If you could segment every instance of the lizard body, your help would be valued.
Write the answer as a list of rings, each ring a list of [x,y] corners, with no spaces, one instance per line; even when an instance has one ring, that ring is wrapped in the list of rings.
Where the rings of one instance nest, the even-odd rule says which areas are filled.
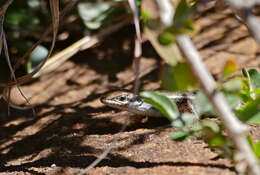
[[[102,103],[106,105],[114,108],[131,112],[140,115],[155,117],[162,117],[163,115],[162,113],[155,108],[150,104],[144,100],[141,96],[135,95],[133,93],[124,91],[117,91],[112,93],[107,96],[100,99]],[[157,93],[162,94],[166,96],[175,102],[180,112],[187,112],[194,113],[196,116],[196,112],[193,106],[193,102],[195,98],[195,93],[183,92],[172,92],[156,91]]]

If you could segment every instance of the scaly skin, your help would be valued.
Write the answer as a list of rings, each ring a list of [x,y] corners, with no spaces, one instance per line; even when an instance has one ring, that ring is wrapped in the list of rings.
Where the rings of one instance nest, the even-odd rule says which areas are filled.
[[[124,91],[117,91],[112,93],[107,96],[100,99],[102,103],[106,105],[114,108],[131,112],[140,115],[155,117],[161,117],[164,115],[156,109],[150,104],[143,100],[141,96],[135,95],[133,93]],[[156,91],[160,94],[162,94],[173,100],[177,105],[179,109],[180,112],[187,112],[194,113],[196,116],[196,112],[193,106],[193,101],[195,98],[195,93],[181,92],[176,92],[174,93],[170,92]]]

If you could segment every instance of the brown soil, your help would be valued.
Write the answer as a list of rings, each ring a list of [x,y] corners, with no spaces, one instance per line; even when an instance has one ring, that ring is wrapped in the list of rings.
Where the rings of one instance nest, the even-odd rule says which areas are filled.
[[[167,119],[161,118],[151,118],[145,123],[140,122],[137,117],[127,112],[116,111],[101,104],[99,98],[115,88],[124,88],[129,89],[133,88],[134,73],[132,67],[134,29],[133,26],[127,26],[119,32],[110,36],[101,44],[97,47],[77,54],[73,59],[65,63],[54,72],[44,76],[31,84],[21,86],[24,92],[32,104],[36,105],[36,116],[32,115],[31,111],[25,111],[11,110],[11,115],[7,116],[7,105],[2,101],[0,108],[0,174],[44,174],[48,175],[59,174],[74,174],[86,167],[96,159],[110,144],[115,137],[119,139],[115,147],[102,162],[87,173],[92,175],[109,174],[164,174],[207,175],[212,174],[231,175],[236,174],[234,166],[228,159],[218,158],[216,153],[212,152],[203,141],[191,138],[183,142],[175,142],[171,140],[170,136],[173,129]],[[193,39],[205,62],[215,77],[218,77],[226,60],[232,58],[236,59],[241,67],[258,66],[260,61],[258,45],[249,35],[245,26],[241,24],[235,19],[230,10],[215,13],[214,5],[207,9],[197,21],[202,32]],[[144,57],[141,63],[142,89],[155,89],[159,87],[158,77],[159,67],[161,61],[147,41],[144,45]],[[260,129],[256,126],[251,126],[251,133],[254,139],[260,138]],[[24,102],[15,89],[13,99],[18,104]],[[124,132],[119,132],[123,125],[128,125]]]

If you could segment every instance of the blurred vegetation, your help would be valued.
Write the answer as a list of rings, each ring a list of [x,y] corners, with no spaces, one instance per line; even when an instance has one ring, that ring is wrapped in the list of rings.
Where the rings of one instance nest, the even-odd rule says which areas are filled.
[[[177,34],[186,34],[193,37],[199,30],[192,18],[194,10],[199,1],[186,2],[186,0],[180,0],[176,8],[175,14],[172,25],[166,27],[162,25],[158,16],[153,17],[150,11],[141,5],[141,1],[136,1],[141,11],[140,18],[143,25],[144,33],[155,49],[162,58],[168,65],[161,70],[161,88],[172,91],[186,91],[198,88],[198,84],[185,62],[182,61],[182,57],[174,41]],[[22,1],[13,1],[5,14],[4,27],[7,36],[7,40],[11,57],[11,62],[14,63],[38,40],[51,22],[51,19],[48,1],[42,0],[26,0]],[[221,155],[233,157],[233,147],[232,143],[223,132],[223,124],[220,122],[214,122],[210,120],[204,120],[195,124],[196,115],[188,114],[179,112],[176,104],[166,97],[154,92],[144,92],[140,94],[149,102],[159,109],[172,123],[174,127],[179,127],[180,130],[172,134],[172,139],[176,141],[182,141],[190,136],[194,136],[204,139],[213,149],[217,148]],[[260,124],[260,73],[254,69],[243,69],[243,77],[230,78],[233,73],[237,71],[236,60],[227,60],[222,76],[218,83],[219,90],[224,93],[227,100],[230,106],[241,121],[251,124]],[[111,24],[114,19],[121,17],[125,14],[131,13],[126,0],[112,0],[110,1],[79,1],[73,11],[67,16],[77,18],[71,23],[68,17],[60,21],[60,30],[70,32],[74,30],[80,31],[82,36],[84,32],[90,35]],[[36,48],[25,61],[23,67],[28,73],[39,64],[47,55],[50,42],[50,38],[46,37],[43,43]],[[197,110],[199,116],[208,116],[215,117],[217,116],[207,98],[202,92],[198,92],[194,104]],[[248,135],[248,140],[257,157],[260,158],[260,142],[254,143]],[[70,0],[65,0],[60,3],[61,9]],[[183,120],[182,125],[176,125],[178,120]],[[5,1],[0,1],[0,6],[4,5]],[[73,28],[70,26],[73,22]]]

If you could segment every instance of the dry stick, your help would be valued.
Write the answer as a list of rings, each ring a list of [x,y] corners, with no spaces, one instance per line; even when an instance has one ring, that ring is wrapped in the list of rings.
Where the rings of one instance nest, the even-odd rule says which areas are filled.
[[[207,70],[203,64],[202,60],[198,52],[194,46],[190,38],[184,35],[176,35],[176,41],[190,66],[193,72],[197,78],[203,90],[204,91],[216,110],[217,113],[223,122],[227,130],[229,135],[234,142],[239,151],[243,154],[245,160],[248,165],[249,171],[254,175],[260,175],[260,170],[258,166],[258,161],[255,156],[244,135],[245,131],[247,131],[247,126],[240,122],[230,109],[223,95],[216,90],[216,83],[213,78]]]
[[[139,19],[139,15],[138,8],[136,2],[136,0],[128,0],[128,2],[132,11],[134,18],[135,29],[137,38],[135,40],[135,47],[134,54],[135,60],[134,58],[135,68],[135,79],[134,90],[134,94],[138,94],[139,89],[140,85],[139,73],[140,71],[140,61],[142,53],[142,47],[141,43],[142,43],[141,33]]]

